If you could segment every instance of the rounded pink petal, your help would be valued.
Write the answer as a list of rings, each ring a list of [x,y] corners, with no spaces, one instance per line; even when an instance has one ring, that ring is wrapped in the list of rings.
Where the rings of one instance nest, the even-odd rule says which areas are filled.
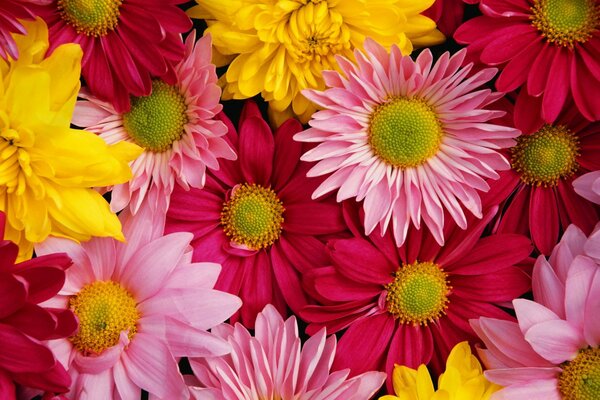
[[[535,325],[530,328],[525,335],[525,339],[537,353],[552,363],[557,365],[563,362],[572,360],[576,357],[578,350],[587,346],[581,332],[566,321],[562,320],[551,320],[542,322]]]

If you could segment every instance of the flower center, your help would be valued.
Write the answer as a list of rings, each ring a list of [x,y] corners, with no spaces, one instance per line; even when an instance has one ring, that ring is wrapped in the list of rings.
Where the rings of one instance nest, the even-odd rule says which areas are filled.
[[[444,314],[449,302],[448,298],[451,288],[447,280],[447,275],[440,266],[431,262],[416,262],[408,265],[404,265],[394,273],[394,280],[385,286],[387,293],[386,298],[388,311],[403,323],[417,325],[425,325],[436,320]]]
[[[58,0],[58,9],[62,19],[76,30],[80,34],[97,37],[106,35],[109,30],[114,30],[117,25],[120,14],[119,9],[123,0]]]
[[[137,330],[136,324],[140,317],[140,314],[136,307],[136,302],[132,295],[118,283],[111,281],[97,281],[83,287],[76,295],[70,298],[69,303],[70,307],[79,320],[79,332],[70,339],[75,347],[84,354],[99,354],[105,350],[117,344],[121,331],[128,331],[129,340],[133,337]]]
[[[573,48],[576,42],[584,43],[592,37],[593,33],[598,27],[600,19],[600,5],[594,0],[535,0],[532,8],[533,14],[531,17],[533,26],[538,29],[545,38],[551,43],[565,47]]]
[[[443,132],[441,123],[433,109],[424,101],[419,99],[396,98],[377,107],[371,116],[368,134],[368,141],[376,155],[390,165],[400,168],[407,168],[419,166],[438,152],[442,141]]]
[[[274,191],[255,184],[249,184],[245,183],[234,188],[231,199],[224,204],[221,214],[221,222],[225,233],[233,242],[244,245],[250,249],[257,250],[270,246],[279,238],[282,228],[284,207]]]
[[[600,348],[587,348],[579,351],[578,354],[574,360],[566,362],[561,365],[562,369],[558,379],[558,386],[563,400],[593,400],[600,399]]]
[[[154,152],[162,152],[170,148],[174,142],[180,139],[184,132],[184,126],[189,121],[186,113],[187,109],[184,97],[175,87],[155,79],[152,84],[152,93],[148,96],[131,98],[131,111],[123,115],[123,124],[127,132],[136,143],[147,150]]]
[[[577,158],[579,154],[579,142],[577,137],[568,129],[564,126],[546,125],[532,135],[523,135],[517,138],[517,145],[511,149],[513,169],[521,174],[521,180],[528,184],[538,186],[555,186],[560,179],[569,178],[578,168]]]

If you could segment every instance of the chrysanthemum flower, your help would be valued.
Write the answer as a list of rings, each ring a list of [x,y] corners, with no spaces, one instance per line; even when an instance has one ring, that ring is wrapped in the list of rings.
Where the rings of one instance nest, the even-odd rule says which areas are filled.
[[[223,99],[252,97],[260,93],[269,104],[271,117],[278,126],[289,117],[296,116],[305,124],[316,109],[300,92],[307,88],[324,89],[322,70],[337,69],[335,55],[350,57],[354,48],[362,48],[365,37],[370,37],[387,47],[395,43],[399,44],[404,54],[410,54],[414,46],[425,46],[441,43],[444,39],[443,35],[435,29],[435,22],[419,14],[433,4],[433,0],[385,0],[376,2],[364,0],[296,0],[281,2],[269,0],[249,1],[196,0],[200,4],[187,11],[192,17],[206,19],[208,24],[207,32],[212,34],[217,52],[214,61],[220,66],[232,62],[222,80],[225,85]]]
[[[598,219],[598,211],[594,204],[579,196],[573,189],[573,179],[587,172],[600,170],[600,158],[597,153],[600,143],[600,122],[591,123],[581,116],[574,106],[566,107],[556,120],[547,125],[540,116],[541,98],[534,98],[522,92],[517,99],[514,111],[514,123],[524,134],[517,138],[517,145],[509,150],[512,169],[502,174],[496,185],[512,195],[498,226],[498,232],[513,232],[530,235],[537,248],[544,254],[549,254],[559,238],[559,232],[572,222],[589,234]]]
[[[2,0],[0,3],[0,58],[8,59],[9,56],[16,60],[19,54],[17,46],[11,34],[17,33],[26,34],[25,28],[19,19],[29,20],[33,20],[39,11],[41,5],[47,4],[52,0]]]
[[[480,363],[471,352],[468,342],[461,342],[452,349],[447,359],[445,372],[439,376],[437,389],[434,389],[432,379],[426,366],[422,363],[416,370],[405,366],[395,365],[392,376],[395,395],[381,396],[378,400],[488,400],[492,394],[501,387],[491,383],[484,377]]]
[[[480,0],[436,0],[430,8],[423,12],[424,15],[429,17],[435,21],[439,30],[444,34],[451,37],[455,31],[463,21],[465,12],[465,4],[478,4]]]
[[[584,198],[588,200],[597,204],[600,204],[600,171],[594,171],[583,175],[573,181],[573,185],[575,192]]]
[[[95,238],[89,242],[78,245],[70,240],[51,238],[35,248],[38,254],[64,250],[73,260],[74,266],[67,271],[66,282],[59,294],[44,304],[57,308],[72,310],[79,320],[79,330],[70,338],[50,342],[50,347],[72,377],[71,389],[67,396],[72,399],[138,399],[143,389],[160,399],[183,399],[187,390],[175,359],[185,356],[218,356],[230,351],[229,344],[206,331],[227,319],[242,304],[237,297],[212,289],[220,271],[220,265],[209,263],[191,263],[190,233],[176,233],[163,236],[155,215],[146,207],[142,207],[134,218],[125,210],[120,216],[124,221],[124,232],[128,242],[124,244],[109,238]]]
[[[167,217],[166,232],[182,231],[194,233],[194,260],[216,262],[224,266],[216,286],[218,289],[239,295],[244,303],[239,314],[233,317],[234,322],[240,317],[245,327],[252,327],[258,313],[268,304],[274,304],[281,314],[286,313],[286,302],[295,312],[308,302],[299,278],[300,273],[311,267],[324,264],[325,248],[319,236],[337,234],[345,229],[340,206],[331,199],[318,202],[310,199],[310,194],[321,181],[304,177],[309,166],[299,160],[304,145],[293,141],[292,136],[303,128],[296,120],[288,120],[273,134],[254,102],[248,101],[243,109],[239,126],[239,135],[228,120],[229,130],[226,138],[238,155],[238,161],[222,161],[220,171],[208,171],[205,189],[185,191],[179,187],[175,187]]]
[[[442,372],[446,357],[457,343],[476,338],[467,321],[483,315],[509,320],[511,316],[498,306],[526,292],[530,286],[530,278],[524,271],[531,266],[530,254],[532,247],[528,238],[515,234],[493,235],[480,239],[481,233],[496,211],[492,208],[479,222],[471,216],[469,229],[464,231],[454,225],[446,227],[449,238],[445,246],[437,245],[429,232],[411,228],[407,243],[398,249],[390,233],[382,237],[375,232],[366,239],[361,237],[361,221],[356,217],[349,221],[355,238],[332,240],[328,243],[331,265],[304,273],[305,283],[316,291],[320,305],[309,305],[300,312],[300,316],[309,323],[307,331],[310,335],[325,326],[330,334],[346,329],[340,340],[334,368],[351,368],[353,374],[371,370],[382,370],[388,372],[388,386],[390,390],[393,364],[400,364],[413,368],[430,363],[436,374]]]
[[[136,143],[145,150],[131,165],[133,173],[132,181],[113,187],[110,207],[117,212],[130,204],[134,214],[147,196],[159,212],[166,212],[171,194],[176,183],[188,191],[190,187],[200,188],[204,185],[206,168],[219,169],[218,158],[235,159],[236,155],[223,138],[227,131],[225,124],[213,118],[222,108],[219,101],[221,91],[217,84],[215,68],[211,63],[211,40],[208,35],[195,42],[195,33],[191,33],[186,40],[186,53],[183,61],[175,66],[177,81],[173,86],[159,79],[153,81],[151,96],[133,98],[131,111],[123,114],[117,112],[111,105],[85,93],[79,94],[88,101],[78,101],[72,123],[99,134],[109,145],[124,141]]]
[[[600,120],[600,98],[596,95],[600,89],[600,4],[595,0],[512,0],[508,2],[495,0],[481,0],[480,9],[484,15],[468,21],[457,30],[454,37],[459,43],[468,44],[468,49],[471,57],[488,65],[498,65],[503,67],[495,86],[502,92],[509,92],[521,86],[532,96],[541,96],[543,100],[541,112],[546,122],[554,121],[568,98],[572,96],[578,109],[589,120]]]
[[[410,222],[419,228],[423,220],[439,244],[444,244],[444,209],[461,228],[466,229],[466,218],[463,207],[479,218],[483,215],[479,191],[490,190],[486,179],[498,179],[497,170],[509,169],[510,164],[497,150],[513,145],[518,132],[513,128],[492,124],[487,121],[505,113],[485,108],[500,96],[487,89],[475,90],[493,77],[496,70],[486,69],[468,77],[472,65],[460,68],[466,52],[461,51],[451,57],[446,52],[434,65],[430,50],[423,51],[415,61],[401,53],[398,47],[393,46],[390,53],[373,41],[367,40],[365,44],[366,54],[356,51],[357,66],[343,58],[338,58],[343,74],[327,71],[324,75],[329,88],[323,92],[311,90],[303,92],[307,97],[325,109],[314,114],[310,122],[311,128],[295,136],[296,140],[321,143],[303,156],[302,161],[321,161],[309,171],[309,176],[330,175],[312,195],[318,197],[337,189],[337,201],[355,197],[359,201],[364,200],[366,234],[370,234],[378,224],[382,235],[391,223],[397,245],[404,243]]]
[[[368,372],[348,379],[349,370],[331,372],[330,368],[336,351],[336,336],[326,337],[326,331],[322,330],[301,345],[296,319],[294,315],[285,321],[272,305],[267,305],[262,312],[257,315],[256,328],[253,336],[239,323],[234,326],[223,324],[211,330],[215,335],[229,342],[233,350],[231,355],[189,360],[198,382],[189,389],[197,400],[254,400],[258,399],[273,400],[368,400],[379,388],[385,380],[385,374],[377,372]]]
[[[20,263],[15,262],[18,251],[16,244],[3,239],[5,220],[5,214],[0,211],[0,344],[0,399],[15,400],[15,384],[50,392],[67,392],[70,382],[69,377],[62,365],[58,363],[52,352],[40,341],[50,339],[65,337],[73,333],[77,327],[77,322],[71,312],[42,307],[37,305],[53,296],[61,289],[65,279],[65,271],[71,264],[70,258],[64,254],[50,254]]]
[[[572,226],[568,230],[548,261],[541,255],[535,263],[532,284],[534,301],[519,298],[513,301],[519,323],[486,318],[470,321],[473,327],[484,342],[487,349],[480,350],[481,358],[489,369],[484,374],[489,380],[506,387],[493,396],[494,400],[523,400],[527,399],[564,400],[590,400],[600,398],[600,325],[597,317],[600,306],[600,263],[585,255],[586,238],[582,231]],[[597,255],[599,247],[597,241],[593,250]]]
[[[184,56],[184,46],[180,34],[187,31],[192,27],[191,21],[177,5],[187,0],[96,0],[92,1],[72,0],[52,0],[43,15],[50,29],[51,52],[60,44],[73,42],[80,44],[84,54],[82,65],[83,76],[92,93],[103,101],[109,102],[120,112],[128,111],[130,104],[130,96],[149,96],[152,86],[151,76],[161,78],[171,84],[176,82],[174,67]]]
[[[122,238],[120,223],[101,195],[90,188],[94,186],[104,186],[127,181],[132,174],[127,162],[138,156],[140,150],[137,146],[127,143],[108,145],[94,134],[70,129],[70,123],[79,87],[81,49],[75,43],[58,47],[50,57],[43,59],[49,44],[46,24],[39,20],[34,23],[25,23],[28,36],[15,35],[20,54],[19,60],[7,62],[0,59],[0,210],[7,214],[6,235],[8,239],[19,244],[19,260],[31,257],[33,247],[32,243],[41,242],[50,235],[86,240],[93,236],[109,236]]]

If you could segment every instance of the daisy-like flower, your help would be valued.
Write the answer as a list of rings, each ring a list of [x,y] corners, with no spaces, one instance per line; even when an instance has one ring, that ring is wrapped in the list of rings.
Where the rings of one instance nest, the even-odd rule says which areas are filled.
[[[519,298],[513,301],[518,322],[504,321],[488,318],[472,320],[471,324],[485,344],[486,349],[480,349],[480,356],[488,369],[484,374],[489,380],[506,387],[492,396],[493,400],[524,400],[528,399],[565,400],[590,400],[600,398],[600,323],[597,317],[600,306],[600,265],[597,260],[587,256],[585,249],[590,242],[582,231],[571,225],[548,261],[541,255],[535,263],[532,284],[534,301]],[[592,252],[598,253],[597,237]]]
[[[392,376],[395,395],[381,396],[378,400],[488,400],[493,393],[501,388],[497,385],[492,384],[484,377],[480,363],[471,352],[468,342],[461,342],[452,349],[447,359],[445,372],[439,376],[437,390],[434,387],[432,379],[426,366],[422,363],[416,370],[405,366],[395,365]]]
[[[70,122],[79,88],[81,49],[76,43],[58,47],[49,58],[44,58],[48,45],[48,30],[42,20],[24,23],[28,36],[14,35],[21,55],[19,59],[6,62],[0,59],[0,210],[7,214],[6,237],[19,245],[19,261],[31,257],[34,243],[43,241],[50,235],[72,238],[76,240],[89,240],[91,236],[109,236],[122,238],[120,223],[102,196],[90,187],[110,185],[126,181],[132,176],[128,163],[142,151],[138,146],[128,143],[109,145],[92,133],[70,129]]]
[[[208,171],[205,189],[185,191],[179,187],[174,189],[165,229],[169,232],[180,231],[193,232],[194,260],[220,263],[224,267],[215,288],[239,295],[244,302],[239,314],[232,318],[236,322],[240,316],[245,327],[252,327],[258,313],[268,304],[274,304],[281,314],[286,313],[286,302],[295,312],[308,303],[308,299],[300,283],[300,273],[312,267],[325,264],[325,248],[320,235],[334,235],[345,230],[340,207],[333,199],[318,202],[310,199],[310,194],[321,181],[304,177],[309,166],[299,160],[304,145],[293,141],[292,136],[303,128],[296,120],[288,120],[273,134],[255,103],[248,101],[242,111],[238,134],[230,123],[227,139],[238,155],[238,161],[222,160],[220,171]]]
[[[357,201],[364,200],[366,234],[370,234],[378,224],[382,235],[391,223],[397,245],[404,243],[410,223],[419,228],[423,221],[439,244],[444,244],[444,209],[460,227],[465,229],[467,220],[463,207],[479,218],[483,215],[479,192],[490,190],[486,179],[498,179],[497,170],[507,170],[511,165],[497,150],[513,145],[519,131],[487,122],[505,113],[485,108],[501,96],[486,89],[475,90],[495,76],[495,69],[485,69],[469,77],[472,65],[461,68],[466,52],[461,51],[451,57],[446,53],[434,64],[431,52],[425,49],[414,62],[409,56],[403,56],[397,46],[393,46],[390,53],[371,39],[365,42],[366,53],[355,51],[356,65],[344,58],[337,58],[344,75],[329,71],[324,74],[329,89],[322,92],[310,90],[304,92],[305,96],[325,109],[314,114],[309,129],[294,136],[296,140],[321,143],[301,157],[306,161],[320,161],[309,171],[309,176],[330,175],[312,195],[318,197],[337,189],[337,201],[355,197]]]
[[[153,86],[151,76],[159,77],[173,85],[176,81],[174,66],[183,59],[185,49],[180,34],[187,31],[192,27],[191,21],[178,6],[187,0],[52,0],[43,13],[50,30],[51,51],[63,43],[79,43],[84,53],[82,65],[83,76],[92,93],[103,101],[109,102],[120,112],[126,112],[130,106],[130,95],[137,96],[149,95]]]
[[[540,118],[541,98],[534,98],[521,91],[514,109],[514,125],[524,133],[517,139],[517,143],[508,153],[511,160],[512,170],[502,173],[496,186],[507,193],[512,193],[511,200],[501,218],[498,227],[498,232],[513,232],[530,235],[534,243],[541,253],[548,255],[558,240],[560,231],[566,229],[569,224],[574,223],[589,234],[599,216],[596,206],[577,194],[573,187],[573,179],[587,172],[600,170],[600,159],[597,154],[600,143],[600,123],[588,121],[579,114],[574,106],[566,107],[556,120],[548,124]]]
[[[302,319],[310,323],[306,331],[311,335],[325,326],[329,334],[347,329],[340,338],[334,369],[351,368],[354,375],[369,370],[382,370],[388,372],[388,388],[391,389],[393,366],[398,364],[413,368],[430,363],[436,374],[442,372],[445,361],[452,348],[460,341],[477,339],[467,321],[480,316],[510,319],[510,315],[498,307],[528,291],[531,280],[525,271],[532,266],[529,257],[532,247],[528,238],[516,234],[494,235],[479,239],[483,230],[496,210],[492,208],[479,222],[472,217],[469,229],[465,231],[450,225],[446,228],[449,238],[445,246],[437,245],[429,232],[412,228],[407,243],[398,249],[390,233],[382,237],[375,233],[366,238],[361,237],[361,221],[347,204],[344,211],[355,237],[327,242],[332,265],[304,272],[305,284],[314,290],[320,305],[309,305],[300,312]]]
[[[349,370],[331,372],[330,367],[336,352],[336,339],[333,335],[327,338],[324,329],[306,341],[302,347],[295,316],[291,317],[285,321],[272,305],[268,305],[257,316],[254,337],[239,323],[234,326],[223,324],[212,329],[213,333],[229,343],[233,350],[231,355],[198,359],[190,359],[191,366],[198,381],[189,389],[195,399],[204,400],[360,400],[369,399],[379,388],[385,380],[385,374],[378,372],[368,372],[348,379]]]
[[[29,20],[33,20],[39,11],[41,5],[47,4],[52,0],[3,0],[0,4],[0,57],[6,60],[9,56],[17,60],[19,53],[18,48],[12,36],[15,33],[26,34],[25,28],[19,19]]]
[[[218,158],[235,159],[236,155],[223,138],[227,131],[225,124],[213,118],[222,108],[219,101],[221,91],[217,84],[215,68],[211,63],[211,40],[208,35],[195,42],[196,35],[193,31],[186,39],[185,59],[175,66],[177,81],[173,86],[159,79],[153,80],[151,96],[133,98],[130,111],[123,114],[117,112],[113,106],[85,93],[79,94],[88,101],[78,101],[72,122],[98,134],[109,144],[126,141],[135,143],[144,148],[144,152],[132,163],[133,178],[129,182],[113,187],[110,207],[117,212],[130,204],[134,214],[146,197],[162,213],[166,212],[171,194],[176,183],[188,191],[190,187],[200,188],[204,185],[206,168],[219,169]]]
[[[190,233],[176,233],[163,236],[156,215],[143,206],[134,218],[128,211],[121,213],[127,245],[108,238],[96,238],[80,245],[66,239],[51,238],[35,248],[38,254],[60,251],[66,252],[73,260],[74,266],[67,271],[66,282],[58,295],[43,304],[61,309],[71,309],[79,321],[79,330],[71,337],[50,342],[50,347],[72,377],[72,383],[67,397],[71,399],[138,399],[143,389],[160,399],[183,399],[188,392],[175,360],[184,356],[217,356],[230,352],[230,347],[225,341],[206,331],[223,322],[242,305],[238,297],[212,289],[220,271],[220,265],[209,263],[191,263]]]
[[[549,123],[555,120],[568,97],[572,96],[578,109],[589,120],[600,120],[600,100],[596,94],[600,90],[600,4],[595,0],[513,0],[509,2],[497,0],[481,0],[480,9],[484,15],[468,21],[457,30],[454,37],[459,43],[468,44],[468,49],[471,57],[488,65],[501,65],[502,71],[495,85],[501,92],[509,92],[521,86],[532,96],[541,96],[543,100],[541,111],[543,117]]]
[[[585,174],[573,181],[573,185],[575,192],[584,198],[588,200],[597,204],[600,204],[600,171],[588,172],[590,173]]]
[[[423,14],[429,17],[435,21],[440,31],[447,36],[452,36],[455,31],[463,21],[465,10],[465,4],[478,4],[480,0],[436,0],[430,8],[426,10]]]
[[[15,262],[18,251],[16,244],[3,239],[5,220],[5,214],[0,211],[0,344],[0,399],[15,400],[15,384],[50,392],[67,392],[70,383],[70,379],[64,368],[56,359],[50,350],[40,341],[68,336],[76,330],[78,323],[71,312],[42,307],[37,304],[55,296],[65,281],[65,271],[71,264],[70,258],[64,254],[51,254],[19,263]]]
[[[410,54],[414,46],[426,46],[441,43],[444,39],[432,20],[419,14],[433,4],[433,0],[414,0],[409,2],[398,0],[369,1],[365,0],[294,0],[288,1],[258,0],[229,1],[215,0],[197,0],[198,5],[187,11],[192,17],[206,19],[208,26],[207,32],[212,34],[217,52],[214,60],[219,66],[231,63],[223,79],[224,88],[223,99],[239,99],[252,97],[260,93],[269,104],[270,116],[278,126],[289,117],[297,116],[303,123],[307,122],[316,109],[300,92],[305,88],[323,89],[322,71],[336,68],[335,55],[350,57],[354,48],[361,48],[365,37],[371,37],[387,47],[397,42],[405,54]]]

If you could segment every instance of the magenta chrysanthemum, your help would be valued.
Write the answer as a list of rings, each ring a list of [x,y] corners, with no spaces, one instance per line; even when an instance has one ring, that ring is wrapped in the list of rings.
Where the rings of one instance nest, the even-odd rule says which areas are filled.
[[[377,43],[367,39],[365,45],[366,53],[355,51],[356,65],[341,57],[336,58],[344,75],[331,71],[323,73],[329,89],[322,92],[311,90],[304,92],[305,96],[325,109],[314,114],[310,122],[311,128],[294,136],[296,140],[321,144],[304,154],[302,160],[320,162],[309,171],[309,176],[331,175],[312,193],[315,198],[337,189],[338,202],[354,196],[359,201],[364,199],[365,229],[368,235],[379,225],[383,234],[392,225],[396,243],[403,245],[410,222],[418,229],[423,221],[439,244],[444,244],[444,209],[461,228],[466,229],[466,218],[463,207],[479,218],[483,215],[479,192],[490,190],[486,178],[495,179],[499,177],[496,171],[508,169],[510,164],[497,150],[513,145],[518,132],[513,128],[490,124],[489,120],[504,115],[499,111],[489,110],[485,107],[501,96],[486,89],[474,90],[489,81],[495,74],[495,69],[485,69],[469,77],[472,65],[460,68],[466,52],[462,51],[451,57],[446,53],[434,64],[431,52],[425,49],[414,62],[409,56],[402,56],[398,48],[393,45],[390,53]]]
[[[9,55],[14,59],[18,58],[19,54],[17,46],[12,35],[14,33],[26,34],[26,29],[19,21],[19,19],[29,20],[33,20],[37,14],[41,10],[40,6],[50,3],[53,0],[2,0],[0,3],[0,57],[7,59]]]
[[[126,112],[130,106],[130,95],[147,96],[153,87],[151,77],[158,77],[173,85],[176,81],[174,67],[184,56],[184,46],[180,34],[187,31],[193,26],[187,15],[177,6],[187,0],[95,0],[91,1],[69,0],[52,0],[42,15],[49,27],[51,51],[62,44],[71,42],[80,44],[84,52],[82,63],[82,74],[92,93],[101,100],[111,103],[118,112]]]
[[[464,18],[465,10],[465,4],[475,4],[479,3],[479,0],[436,0],[432,6],[423,13],[424,15],[429,17],[435,21],[439,30],[447,36],[451,37],[452,35],[462,22]]]
[[[78,102],[74,114],[73,123],[98,134],[109,144],[125,141],[136,143],[146,150],[131,164],[133,176],[129,182],[113,187],[110,207],[117,212],[129,205],[134,214],[147,197],[153,207],[164,213],[168,208],[170,196],[176,183],[186,191],[191,187],[200,188],[204,185],[206,168],[219,169],[219,158],[233,160],[237,156],[223,137],[227,132],[227,128],[223,122],[214,118],[222,109],[219,99],[221,91],[217,84],[216,68],[211,63],[211,36],[206,36],[195,42],[195,33],[191,33],[185,42],[186,48],[184,60],[175,66],[176,83],[172,85],[156,78],[152,84],[153,90],[150,96],[133,98],[131,111],[123,114],[117,112],[111,105],[85,93],[80,94],[87,100]]]
[[[583,232],[574,226],[570,226],[548,260],[540,255],[534,267],[532,284],[534,301],[519,298],[513,301],[519,323],[486,318],[472,320],[471,324],[486,345],[486,349],[480,350],[481,357],[489,370],[484,373],[489,380],[505,387],[493,396],[493,400],[517,400],[534,399],[557,400],[592,400],[600,398],[600,320],[597,316],[600,308],[600,274],[598,225],[593,236],[588,239]]]
[[[257,315],[256,328],[253,336],[239,323],[234,326],[224,324],[213,328],[212,332],[217,336],[229,342],[233,350],[231,355],[189,360],[198,381],[189,389],[196,400],[254,400],[258,399],[279,400],[361,400],[369,399],[385,381],[385,374],[377,372],[367,372],[348,379],[349,369],[331,372],[330,368],[336,352],[336,336],[327,337],[324,328],[309,339],[301,346],[296,319],[292,317],[285,321],[273,306],[267,305],[262,312]]]

